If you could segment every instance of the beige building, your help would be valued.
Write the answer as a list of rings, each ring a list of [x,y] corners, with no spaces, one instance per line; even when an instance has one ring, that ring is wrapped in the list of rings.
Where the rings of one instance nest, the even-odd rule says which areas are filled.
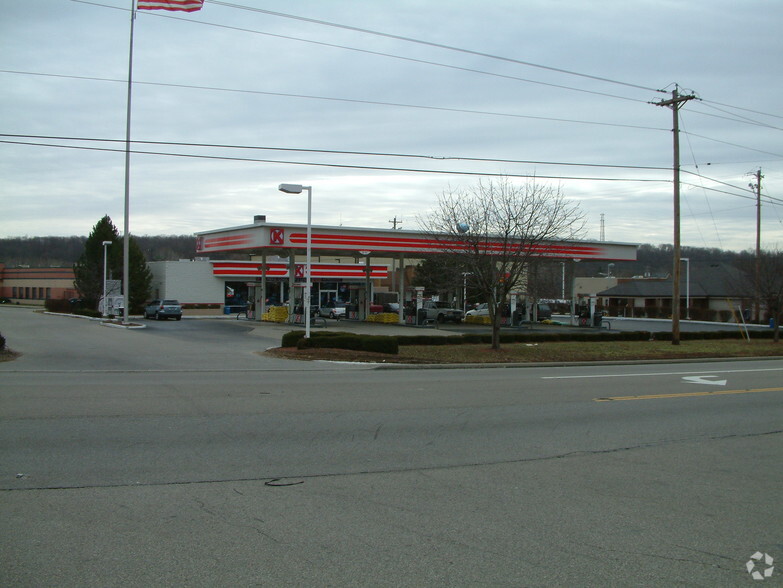
[[[66,299],[77,297],[78,293],[74,286],[74,278],[73,269],[69,267],[30,267],[8,268],[0,261],[0,298],[8,298],[13,303],[35,304],[43,306],[46,299]]]

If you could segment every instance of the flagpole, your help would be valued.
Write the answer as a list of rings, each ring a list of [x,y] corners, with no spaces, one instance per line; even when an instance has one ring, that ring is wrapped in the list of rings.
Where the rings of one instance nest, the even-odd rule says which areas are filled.
[[[128,324],[130,300],[129,265],[129,231],[130,175],[130,157],[131,123],[132,85],[134,28],[135,16],[135,0],[131,0],[131,16],[129,50],[129,59],[127,93],[126,133],[125,148],[125,166],[124,211],[123,261],[123,324]]]

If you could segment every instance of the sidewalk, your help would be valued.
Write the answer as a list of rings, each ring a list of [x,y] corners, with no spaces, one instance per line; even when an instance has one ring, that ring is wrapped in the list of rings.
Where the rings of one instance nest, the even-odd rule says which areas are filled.
[[[445,323],[447,324],[422,326],[377,323],[345,319],[339,320],[318,318],[311,323],[311,330],[315,332],[324,330],[379,335],[397,336],[426,334],[433,336],[453,336],[469,333],[491,334],[491,327],[487,325]],[[500,332],[551,332],[576,331],[580,332],[597,331],[607,332],[636,331],[667,332],[671,331],[671,321],[662,319],[636,319],[617,317],[608,318],[603,327],[576,327],[569,324],[570,316],[552,317],[558,324],[527,323],[517,326],[502,326]],[[682,320],[680,324],[681,331],[731,331],[742,327],[734,323],[724,323]],[[253,326],[263,332],[273,332],[282,334],[294,330],[304,330],[304,324],[278,323],[239,319],[240,323]],[[759,325],[746,325],[751,330],[768,330],[769,326]],[[235,315],[224,317],[236,321]],[[186,317],[190,318],[222,318],[220,317]]]

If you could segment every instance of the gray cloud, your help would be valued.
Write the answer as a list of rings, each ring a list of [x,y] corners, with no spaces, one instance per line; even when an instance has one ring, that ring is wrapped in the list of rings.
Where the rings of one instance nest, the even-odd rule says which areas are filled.
[[[138,140],[430,155],[430,159],[166,146],[135,146],[139,149],[269,161],[239,161],[133,154],[131,172],[131,231],[138,234],[187,233],[247,223],[259,212],[281,222],[303,221],[304,202],[276,191],[278,182],[300,182],[314,185],[314,223],[385,227],[394,215],[412,228],[441,190],[475,184],[477,177],[313,166],[307,163],[584,178],[547,180],[580,202],[590,222],[590,237],[598,239],[600,215],[604,213],[607,239],[631,242],[672,242],[671,171],[561,166],[540,163],[474,162],[436,158],[459,157],[662,167],[671,167],[671,111],[648,103],[669,96],[652,91],[676,82],[697,92],[704,102],[689,102],[682,110],[682,168],[737,187],[683,174],[683,245],[748,249],[755,243],[755,207],[746,188],[752,171],[763,169],[765,194],[781,199],[781,130],[744,122],[741,117],[783,129],[781,118],[720,106],[716,102],[780,116],[782,42],[776,28],[783,15],[783,5],[761,1],[623,2],[420,2],[372,3],[353,1],[265,3],[265,8],[507,57],[643,86],[637,88],[341,29],[206,3],[202,11],[190,15],[141,13],[136,21],[132,136]],[[35,73],[123,80],[127,74],[129,12],[74,2],[42,1],[7,5],[0,29],[0,133],[122,139],[125,127],[125,85],[118,82],[31,75]],[[0,236],[85,234],[104,213],[122,227],[124,154],[0,143]],[[764,204],[762,236],[765,246],[783,245],[783,207]],[[245,90],[237,92],[153,85],[144,82]],[[131,1],[105,0],[106,5],[128,9]],[[356,102],[392,103],[432,107],[416,108]],[[404,60],[367,52],[395,54]]]

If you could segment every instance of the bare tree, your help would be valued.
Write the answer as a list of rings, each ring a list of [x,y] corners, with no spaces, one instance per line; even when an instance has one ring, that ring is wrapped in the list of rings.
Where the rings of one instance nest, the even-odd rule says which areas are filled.
[[[492,349],[499,349],[502,305],[510,293],[524,290],[527,270],[533,260],[540,257],[557,256],[549,247],[552,241],[575,239],[582,235],[584,228],[584,218],[577,204],[568,201],[559,188],[538,184],[533,177],[520,187],[505,178],[498,181],[480,181],[477,186],[466,190],[449,189],[439,196],[436,207],[428,217],[420,219],[420,224],[438,240],[441,251],[459,258],[466,271],[471,273],[470,279],[487,301],[492,327]]]
[[[783,318],[783,251],[775,249],[761,251],[759,266],[760,270],[759,279],[759,296],[766,305],[770,318],[774,319],[774,335],[773,339],[776,344],[780,341],[780,323]]]

